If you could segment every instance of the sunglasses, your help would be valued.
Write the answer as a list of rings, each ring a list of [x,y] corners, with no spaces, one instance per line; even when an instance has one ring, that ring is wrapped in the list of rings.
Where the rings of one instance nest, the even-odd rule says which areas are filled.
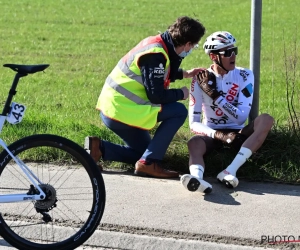
[[[224,57],[231,57],[233,52],[236,56],[238,53],[238,47],[232,47],[234,48],[230,48],[224,51],[220,51],[217,53],[224,55]]]

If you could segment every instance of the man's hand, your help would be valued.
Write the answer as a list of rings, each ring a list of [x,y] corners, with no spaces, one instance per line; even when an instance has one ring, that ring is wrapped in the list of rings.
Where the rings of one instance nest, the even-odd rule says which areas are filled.
[[[183,78],[191,78],[195,76],[200,72],[206,69],[204,68],[194,68],[190,70],[184,70],[183,73]]]
[[[184,86],[184,87],[181,88],[182,92],[183,90],[184,95],[183,100],[186,100],[189,96],[189,92],[188,88]]]
[[[214,100],[218,98],[220,95],[220,93],[215,89],[216,85],[216,79],[215,75],[207,70],[200,72],[197,76],[198,83],[200,87],[203,91],[205,93]]]

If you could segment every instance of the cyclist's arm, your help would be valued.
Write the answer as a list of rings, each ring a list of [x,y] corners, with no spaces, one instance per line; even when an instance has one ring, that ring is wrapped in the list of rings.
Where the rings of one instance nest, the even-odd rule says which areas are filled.
[[[196,134],[206,135],[212,137],[215,131],[202,123],[202,101],[203,103],[202,96],[202,92],[199,86],[195,77],[194,77],[191,83],[190,89],[189,106],[189,124],[191,132],[195,133]]]
[[[235,106],[230,103],[226,101],[226,98],[221,96],[219,97],[214,101],[218,106],[229,118],[232,121],[239,125],[244,124],[248,117],[250,112],[253,99],[254,77],[252,71],[248,70],[247,71],[248,75],[246,80],[244,80],[241,76],[240,81],[240,89],[237,106]]]

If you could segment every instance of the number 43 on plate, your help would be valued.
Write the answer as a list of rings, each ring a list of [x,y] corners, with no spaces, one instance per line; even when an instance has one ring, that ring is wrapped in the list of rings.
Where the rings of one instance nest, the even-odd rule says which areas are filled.
[[[13,102],[12,101],[11,109],[6,119],[8,122],[12,124],[16,124],[21,122],[25,112],[26,108],[24,105]]]

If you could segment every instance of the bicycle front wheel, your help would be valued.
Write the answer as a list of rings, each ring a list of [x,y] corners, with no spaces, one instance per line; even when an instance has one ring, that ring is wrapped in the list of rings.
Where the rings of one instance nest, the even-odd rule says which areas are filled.
[[[46,193],[46,199],[39,201],[26,201],[10,203],[0,203],[0,234],[10,244],[19,249],[49,249],[61,250],[74,249],[84,243],[92,234],[99,224],[103,214],[105,205],[105,186],[100,170],[87,152],[77,144],[63,137],[44,134],[46,135],[35,135],[23,138],[15,142],[8,147],[10,151],[22,161],[36,177],[40,188]],[[0,202],[2,194],[31,194],[37,191],[19,166],[5,150],[0,155]]]

